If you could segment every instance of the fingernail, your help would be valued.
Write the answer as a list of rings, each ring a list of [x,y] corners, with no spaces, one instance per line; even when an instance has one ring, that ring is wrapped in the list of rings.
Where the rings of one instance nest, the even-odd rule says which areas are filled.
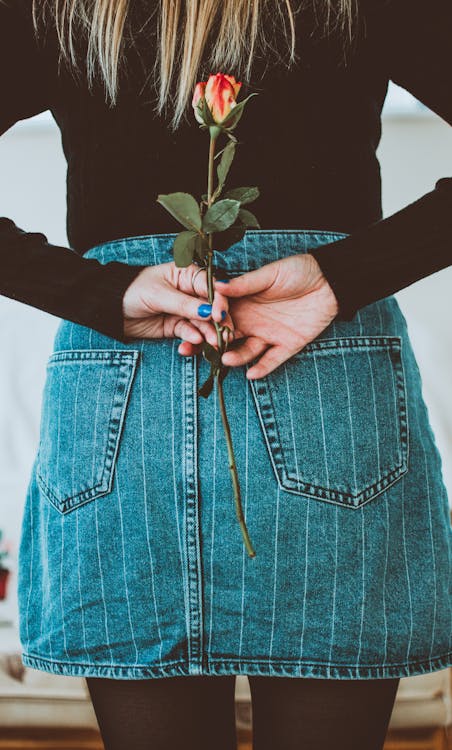
[[[207,317],[211,314],[212,310],[212,305],[207,303],[202,303],[198,308],[198,314],[203,317]]]
[[[230,279],[223,278],[225,279],[216,279],[217,282],[224,283],[229,283]]]
[[[224,310],[222,310],[221,313],[221,319],[224,320],[227,314],[228,313]]]

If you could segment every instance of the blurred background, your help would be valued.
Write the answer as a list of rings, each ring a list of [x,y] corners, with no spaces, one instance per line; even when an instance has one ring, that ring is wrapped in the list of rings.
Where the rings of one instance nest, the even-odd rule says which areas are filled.
[[[0,598],[0,622],[5,623],[0,635],[0,651],[6,649],[7,642],[16,642],[16,582],[17,552],[25,493],[38,441],[40,407],[46,365],[59,319],[29,306],[0,297],[0,432],[0,568],[10,570],[4,599]],[[66,164],[61,146],[60,133],[50,113],[19,122],[0,138],[0,202],[2,215],[10,217],[24,230],[43,232],[51,243],[66,245]],[[388,216],[432,189],[438,178],[452,175],[452,128],[401,88],[391,84],[383,112],[383,133],[378,152],[382,172],[384,217]],[[406,318],[423,380],[424,395],[443,462],[443,472],[452,509],[452,329],[451,324],[452,266],[417,282],[396,295]]]

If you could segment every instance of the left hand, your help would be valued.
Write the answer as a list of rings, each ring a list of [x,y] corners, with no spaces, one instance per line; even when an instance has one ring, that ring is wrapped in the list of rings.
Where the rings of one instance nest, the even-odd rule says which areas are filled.
[[[331,323],[338,311],[338,302],[316,259],[308,253],[288,256],[236,277],[225,284],[215,281],[215,288],[230,299],[229,311],[234,323],[235,338],[245,338],[244,342],[234,342],[222,356],[223,364],[229,366],[241,366],[262,355],[247,373],[247,378],[258,378],[267,375],[313,340]],[[183,341],[179,346],[179,353],[189,356],[200,351],[201,345]]]
[[[213,346],[217,343],[216,331],[212,321],[222,322],[233,330],[233,323],[228,311],[230,301],[218,290],[214,290],[210,316],[201,316],[198,309],[201,302],[208,302],[208,292],[205,274],[201,274],[203,283],[197,282],[199,267],[193,263],[186,267],[179,267],[173,261],[147,266],[141,270],[126,290],[122,300],[124,324],[123,333],[128,338],[167,338],[182,337],[193,344],[200,346],[204,339]],[[226,315],[223,322],[222,317],[223,309]],[[195,289],[192,287],[195,279]]]

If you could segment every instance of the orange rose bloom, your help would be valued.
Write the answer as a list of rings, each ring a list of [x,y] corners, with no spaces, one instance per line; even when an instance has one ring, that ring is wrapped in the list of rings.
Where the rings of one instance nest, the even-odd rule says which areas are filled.
[[[200,82],[196,84],[192,103],[197,121],[202,123],[203,120],[198,111],[197,106],[201,99],[205,99],[208,106],[216,123],[220,124],[229,114],[232,108],[236,106],[236,99],[242,84],[235,81],[235,77],[221,73],[209,76],[208,82]]]

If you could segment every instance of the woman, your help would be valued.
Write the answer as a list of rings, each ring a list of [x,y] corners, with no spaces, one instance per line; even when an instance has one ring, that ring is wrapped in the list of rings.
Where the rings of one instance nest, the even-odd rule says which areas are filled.
[[[450,263],[452,178],[440,178],[432,191],[390,218],[382,220],[377,150],[381,113],[389,78],[406,87],[452,125],[450,82],[452,10],[448,0],[402,0],[292,4],[241,0],[126,4],[125,0],[57,4],[12,0],[1,6],[2,133],[18,120],[49,108],[59,125],[68,166],[68,248],[50,245],[42,233],[25,232],[5,216],[1,221],[1,293],[61,316],[44,388],[39,446],[26,498],[19,558],[20,631],[25,665],[46,671],[86,677],[106,748],[235,748],[234,675],[248,674],[253,700],[254,748],[342,747],[371,750],[382,747],[400,677],[450,667],[452,530],[440,461],[422,395],[420,377],[402,314],[392,292]],[[218,70],[235,74],[245,94],[256,91],[237,130],[240,146],[229,176],[230,186],[257,185],[261,193],[253,208],[261,224],[225,252],[215,251],[215,299],[209,308],[204,270],[175,267],[171,250],[179,226],[155,200],[157,194],[183,189],[199,196],[204,191],[206,138],[195,127],[190,105],[195,83]],[[199,354],[202,341],[217,342],[213,322],[224,319],[234,330],[234,343],[222,359],[230,368],[224,387],[249,531],[257,556],[247,558],[237,526],[216,397],[197,397],[209,365]],[[282,54],[289,41],[289,66]]]

